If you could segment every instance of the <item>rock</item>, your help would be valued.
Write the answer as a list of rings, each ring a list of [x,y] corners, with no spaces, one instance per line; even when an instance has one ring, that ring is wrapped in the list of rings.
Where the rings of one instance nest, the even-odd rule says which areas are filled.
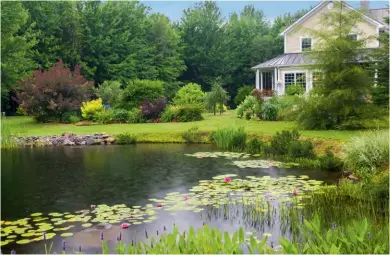
[[[86,141],[82,141],[81,143],[80,141],[80,145],[86,145]]]
[[[106,142],[113,143],[115,142],[115,138],[113,137],[108,137],[104,139]]]
[[[65,139],[63,143],[63,145],[68,146],[74,145],[76,144],[68,139]]]
[[[94,145],[98,144],[102,144],[103,143],[104,145],[104,140],[102,139],[94,139],[93,142]]]
[[[70,137],[74,135],[72,132],[65,132],[61,135],[65,137]]]
[[[351,176],[350,174],[347,178],[352,181],[357,182],[360,180],[359,178],[351,174]]]

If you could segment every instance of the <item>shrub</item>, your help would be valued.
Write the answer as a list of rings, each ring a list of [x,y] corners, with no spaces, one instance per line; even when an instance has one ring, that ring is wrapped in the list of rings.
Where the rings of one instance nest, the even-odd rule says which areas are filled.
[[[173,101],[176,106],[184,106],[191,105],[196,106],[202,109],[203,107],[203,102],[205,94],[202,90],[200,85],[199,85],[195,83],[190,83],[179,89],[174,98]]]
[[[140,110],[136,108],[133,109],[129,111],[128,112],[129,116],[128,114],[128,122],[131,123],[140,123],[144,122],[144,120],[142,114]]]
[[[19,116],[27,116],[28,115],[26,110],[19,106],[16,111],[16,115]]]
[[[119,104],[120,108],[128,109],[129,110],[139,106],[144,100],[149,100],[153,101],[160,97],[164,95],[163,81],[144,80],[140,80],[136,79],[138,80],[130,81],[127,86],[123,91],[120,97],[120,102]]]
[[[319,157],[318,159],[320,163],[320,169],[330,171],[339,171],[341,170],[343,166],[343,162],[339,158],[335,157],[333,153],[329,150],[327,150],[325,155]]]
[[[113,113],[112,111],[102,110],[103,111],[96,112],[94,116],[94,121],[99,123],[100,124],[108,124],[113,123]]]
[[[116,106],[118,104],[119,100],[119,96],[121,95],[122,91],[121,87],[121,83],[117,81],[105,81],[96,89],[96,93],[100,99],[101,97],[102,99],[104,104],[110,105],[112,107]]]
[[[128,121],[129,117],[129,111],[128,111],[124,109],[114,109],[112,112],[112,118],[113,122],[126,123]]]
[[[161,115],[161,121],[164,122],[171,122],[175,120],[177,115],[176,111],[173,106],[167,106],[164,110]]]
[[[175,95],[178,91],[184,84],[183,83],[179,81],[174,81],[176,82],[164,82],[163,86],[164,90],[164,95],[166,99],[167,102],[171,103]]]
[[[157,99],[152,101],[148,100],[144,100],[141,105],[140,107],[141,111],[142,114],[145,119],[154,119],[158,118],[166,106],[166,102],[164,98],[159,98]]]
[[[72,123],[70,119],[70,118],[75,116],[76,117],[80,116],[78,115],[80,114],[76,111],[67,111],[69,112],[64,112],[66,113],[62,114],[61,122],[64,123]]]
[[[267,100],[262,106],[262,115],[264,120],[269,120],[273,121],[277,119],[278,109],[277,105],[272,101],[271,100]]]
[[[288,146],[288,155],[294,158],[314,158],[313,145],[311,141],[291,141]]]
[[[124,133],[120,133],[122,134],[115,135],[115,139],[116,143],[121,145],[128,144],[135,144],[136,142],[136,138],[133,134],[126,132]]]
[[[83,102],[82,105],[81,109],[82,117],[88,120],[93,120],[98,113],[103,111],[104,109],[101,98],[87,102]]]
[[[239,105],[245,100],[246,96],[250,95],[254,88],[254,87],[249,85],[245,85],[245,86],[239,88],[236,97],[234,98],[234,102],[237,107]]]
[[[266,145],[260,138],[256,137],[255,137],[251,139],[250,139],[246,146],[247,150],[248,153],[253,154],[259,154],[263,153],[264,149],[264,148]]]
[[[305,88],[304,90],[303,86],[296,84],[295,84],[288,86],[288,87],[285,92],[286,95],[291,96],[297,95],[301,95],[305,93]]]
[[[387,168],[389,163],[389,139],[387,131],[373,131],[364,134],[360,136],[354,137],[351,142],[346,145],[344,151],[344,159],[345,167],[355,173],[361,177],[365,178],[369,178],[380,171]]]
[[[47,71],[38,70],[34,72],[33,77],[26,78],[20,85],[22,91],[16,93],[21,103],[21,107],[26,110],[28,114],[32,116],[40,122],[57,121],[61,120],[62,114],[68,111],[77,111],[80,107],[82,102],[88,100],[91,93],[93,84],[85,80],[83,76],[80,73],[80,68],[76,66],[73,74],[70,69],[64,66],[61,60]]]
[[[287,131],[285,130],[279,133],[280,132],[278,132],[272,137],[270,145],[270,153],[276,155],[287,155],[289,151],[289,146],[291,142],[296,141],[297,141],[300,135],[296,130],[291,131]]]
[[[302,96],[296,96],[298,95],[292,96],[287,96],[287,95],[283,97],[274,97],[269,100],[270,101],[277,105],[278,110],[278,114],[277,116],[278,120],[282,120],[291,121],[296,120],[299,113],[299,108],[302,101],[305,100]]]
[[[182,107],[178,108],[175,115],[175,119],[181,122],[185,122],[198,121],[203,120],[202,111],[202,109],[196,106],[187,105],[187,106]]]
[[[239,118],[241,118],[245,115],[249,117],[247,119],[253,118],[251,117],[256,116],[258,116],[260,113],[260,104],[258,100],[253,96],[249,95],[251,96],[247,96],[243,102],[237,107],[237,111],[236,113]],[[245,112],[250,112],[248,113]]]
[[[71,115],[69,118],[70,123],[75,124],[79,122],[80,122],[80,117],[76,115]]]
[[[212,133],[210,137],[212,142],[216,144],[218,148],[222,150],[237,151],[243,151],[245,148],[247,135],[243,127],[240,127],[236,129],[231,127],[226,127],[228,128],[219,129]]]
[[[196,126],[195,126],[186,131],[182,134],[182,137],[186,144],[187,143],[201,143],[202,141],[202,137],[198,127]]]

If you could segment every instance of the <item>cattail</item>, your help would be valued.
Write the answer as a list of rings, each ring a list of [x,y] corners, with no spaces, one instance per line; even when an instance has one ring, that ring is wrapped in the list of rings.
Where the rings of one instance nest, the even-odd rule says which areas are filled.
[[[104,235],[102,231],[100,234],[100,240],[103,241],[104,239]]]

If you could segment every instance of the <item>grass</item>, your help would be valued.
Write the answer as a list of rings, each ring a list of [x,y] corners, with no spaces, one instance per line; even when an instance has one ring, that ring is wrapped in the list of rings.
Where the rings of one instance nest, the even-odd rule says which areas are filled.
[[[88,134],[96,132],[106,132],[113,135],[125,132],[130,132],[138,136],[139,134],[150,136],[155,133],[157,138],[161,136],[171,138],[173,134],[177,134],[178,141],[180,141],[180,134],[195,125],[199,127],[200,132],[210,132],[221,128],[235,126],[244,126],[246,131],[250,134],[267,135],[274,135],[277,131],[294,129],[295,125],[294,122],[278,121],[250,121],[242,119],[238,119],[235,114],[234,110],[230,110],[221,116],[215,116],[211,114],[204,114],[205,119],[201,121],[182,123],[153,123],[131,124],[115,124],[103,125],[77,126],[70,124],[61,124],[39,123],[35,122],[31,117],[9,117],[3,120],[14,132],[24,136],[58,135],[68,131],[78,134]],[[333,139],[344,141],[348,140],[352,137],[362,132],[360,131],[345,131],[328,130],[324,131],[299,131],[305,137]]]

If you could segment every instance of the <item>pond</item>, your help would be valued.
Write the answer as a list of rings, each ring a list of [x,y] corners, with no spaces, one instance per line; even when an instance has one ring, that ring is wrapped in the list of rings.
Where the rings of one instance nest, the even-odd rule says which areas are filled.
[[[198,228],[205,224],[230,232],[236,230],[241,226],[247,231],[273,234],[270,238],[276,240],[282,233],[278,223],[258,225],[247,221],[242,213],[231,217],[221,215],[220,211],[203,206],[204,210],[199,209],[179,211],[165,209],[165,203],[158,209],[158,201],[165,201],[167,194],[176,199],[187,200],[186,194],[202,180],[212,180],[215,176],[231,174],[231,179],[244,179],[248,176],[257,177],[269,176],[271,180],[292,175],[298,176],[306,175],[311,179],[332,183],[337,182],[338,174],[311,170],[277,167],[271,165],[267,168],[241,168],[231,162],[238,160],[224,157],[193,157],[186,155],[201,152],[212,152],[217,150],[210,145],[156,144],[139,144],[127,146],[47,147],[2,151],[2,181],[1,185],[2,197],[1,212],[2,228],[9,226],[14,229],[32,225],[43,228],[41,232],[25,229],[20,230],[20,235],[14,241],[2,246],[2,252],[7,253],[14,249],[19,253],[45,253],[43,241],[35,241],[22,245],[15,242],[21,239],[30,240],[41,237],[43,231],[57,234],[49,242],[53,241],[53,252],[60,252],[62,240],[66,240],[67,251],[77,251],[82,246],[83,253],[93,253],[100,252],[100,234],[102,230],[101,221],[93,221],[94,217],[88,216],[79,221],[79,215],[83,214],[94,205],[99,209],[99,213],[111,218],[103,231],[105,240],[110,240],[110,245],[115,245],[117,234],[121,233],[123,242],[130,243],[136,239],[144,239],[147,231],[149,236],[160,234],[165,230],[170,231],[174,224],[183,232],[191,226]],[[126,222],[113,217],[110,206],[116,206],[116,211],[129,212],[128,207],[135,206],[135,218],[128,229],[121,229],[120,224]],[[140,210],[150,210],[149,220],[145,220]],[[24,220],[15,223],[16,220],[30,217],[34,212],[33,222]],[[62,222],[67,219],[74,221],[56,226],[56,221]],[[2,241],[7,237],[15,234],[2,232]],[[60,235],[65,232],[73,233],[69,238]],[[72,227],[62,231],[58,228],[71,225]],[[53,228],[59,232],[52,232]],[[248,160],[254,160],[251,156]]]

